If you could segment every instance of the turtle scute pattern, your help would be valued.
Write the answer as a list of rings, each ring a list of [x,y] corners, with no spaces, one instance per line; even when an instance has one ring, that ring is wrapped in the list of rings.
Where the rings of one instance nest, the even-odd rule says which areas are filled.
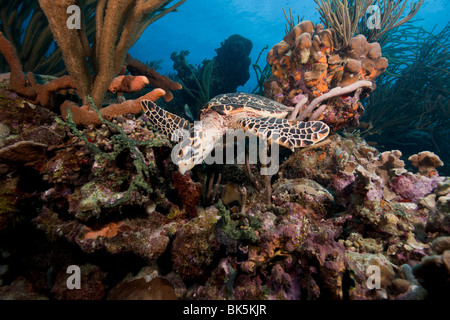
[[[170,140],[175,141],[179,141],[181,137],[181,132],[177,129],[191,130],[192,124],[188,121],[176,115],[166,111],[161,108],[150,100],[143,100],[141,102],[144,112],[147,117],[149,122],[155,127],[157,131],[167,136]]]
[[[206,106],[206,108],[211,108],[217,112],[221,114],[228,114],[232,111],[242,112],[247,110],[262,111],[267,111],[275,114],[280,113],[291,111],[293,108],[284,105],[268,98],[262,96],[246,93],[239,92],[237,93],[231,93],[218,95],[211,99]]]
[[[268,139],[273,143],[277,143],[290,149],[309,146],[318,142],[324,139],[328,136],[330,129],[325,123],[318,121],[311,121],[307,122],[299,121],[289,121],[286,119],[279,119],[271,117],[264,117],[260,118],[254,117],[245,117],[239,120],[240,125],[244,130],[256,135],[260,138]]]

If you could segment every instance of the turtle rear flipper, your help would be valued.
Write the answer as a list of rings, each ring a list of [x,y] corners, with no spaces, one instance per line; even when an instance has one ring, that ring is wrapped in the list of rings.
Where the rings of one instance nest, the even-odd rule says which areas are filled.
[[[190,122],[184,119],[161,108],[150,100],[142,100],[141,103],[144,112],[148,119],[148,122],[156,128],[156,130],[165,135],[172,141],[179,141],[183,136],[182,130],[190,130],[192,126]]]
[[[282,119],[271,117],[264,117],[260,118],[256,117],[244,117],[239,120],[239,123],[242,127],[244,131],[248,131],[262,139],[267,139],[275,143],[279,144],[292,150],[296,148],[303,147],[314,144],[324,139],[328,136],[330,129],[326,124],[320,121],[310,121],[306,122],[300,121],[289,121],[286,119]]]

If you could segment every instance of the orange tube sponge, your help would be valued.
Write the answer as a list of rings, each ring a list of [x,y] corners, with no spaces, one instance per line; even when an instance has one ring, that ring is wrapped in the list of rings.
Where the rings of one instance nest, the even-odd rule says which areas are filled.
[[[28,73],[28,78],[31,84],[37,95],[33,102],[35,104],[39,104],[42,106],[46,107],[50,106],[52,95],[56,92],[63,90],[72,89],[76,89],[76,85],[73,79],[70,75],[63,76],[59,78],[53,80],[43,85],[36,83],[35,78],[33,73]]]
[[[125,93],[136,92],[142,90],[149,82],[148,78],[144,76],[140,76],[122,75],[114,78],[109,87],[107,91],[115,93],[118,92]]]
[[[129,54],[127,54],[126,59],[127,68],[130,73],[135,76],[140,75],[146,76],[149,82],[152,86],[156,88],[160,88],[166,91],[164,98],[165,101],[170,101],[174,98],[170,91],[178,90],[182,90],[182,86],[178,83],[173,81],[166,76],[160,74],[154,69],[134,58]]]
[[[70,89],[75,89],[76,85],[72,77],[68,75],[51,81],[43,85],[41,85],[36,82],[34,74],[30,72],[26,75],[24,74],[22,65],[18,57],[15,47],[5,38],[0,31],[0,52],[2,53],[9,65],[11,70],[10,77],[10,85],[11,89],[26,99],[35,104],[39,104],[45,107],[48,107],[53,93],[61,90]]]
[[[142,100],[147,99],[154,102],[167,94],[164,90],[158,88],[135,100],[128,100],[118,104],[113,104],[99,110],[102,116],[106,119],[110,119],[113,117],[130,113],[137,114],[142,110],[140,103]],[[101,124],[101,120],[99,119],[98,114],[87,106],[80,107],[76,104],[70,101],[65,101],[60,108],[63,119],[67,119],[69,109],[72,113],[74,123],[78,125],[96,125]]]
[[[4,37],[2,32],[0,32],[0,51],[9,65],[11,70],[10,79],[10,83],[11,89],[20,95],[24,96],[30,99],[35,99],[36,93],[29,83],[23,71],[23,68],[19,58],[16,50],[14,46]]]

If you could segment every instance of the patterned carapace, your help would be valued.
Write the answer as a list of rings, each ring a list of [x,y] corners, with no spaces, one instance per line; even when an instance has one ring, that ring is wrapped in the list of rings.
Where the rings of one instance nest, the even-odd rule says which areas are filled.
[[[149,121],[157,130],[166,135],[173,141],[181,141],[182,137],[179,129],[187,130],[189,134],[185,135],[181,145],[180,154],[187,152],[182,148],[189,148],[194,151],[192,163],[186,165],[188,169],[199,163],[207,156],[221,136],[229,129],[240,129],[255,135],[263,139],[268,139],[268,143],[276,143],[293,150],[293,149],[314,144],[326,138],[330,131],[328,126],[320,121],[290,121],[285,118],[293,108],[285,106],[275,101],[261,96],[244,93],[231,93],[215,96],[203,109],[200,117],[201,125],[194,126],[186,120],[164,110],[148,99],[142,101],[143,109]]]

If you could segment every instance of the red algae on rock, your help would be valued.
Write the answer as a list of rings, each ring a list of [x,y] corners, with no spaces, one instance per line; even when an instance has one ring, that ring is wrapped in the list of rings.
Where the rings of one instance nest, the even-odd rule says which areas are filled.
[[[201,212],[198,217],[192,219],[181,227],[177,232],[173,244],[171,255],[174,269],[183,279],[192,280],[196,280],[205,279],[208,274],[208,268],[218,256],[217,256],[220,246],[214,235],[215,226],[219,217],[215,208],[211,208]]]
[[[173,173],[173,183],[178,192],[178,195],[181,201],[183,208],[188,216],[192,218],[197,216],[197,207],[200,201],[202,193],[202,188],[200,184],[192,181],[188,172],[182,176],[178,171]]]

